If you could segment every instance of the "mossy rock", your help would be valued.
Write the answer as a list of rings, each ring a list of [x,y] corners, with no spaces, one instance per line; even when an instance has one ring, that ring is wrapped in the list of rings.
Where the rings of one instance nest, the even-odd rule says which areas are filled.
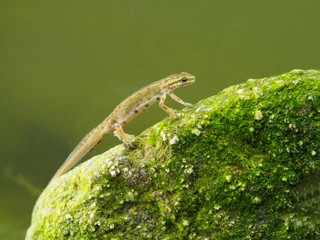
[[[27,239],[239,239],[320,239],[320,176],[319,172],[320,148],[320,72],[313,70],[306,71],[295,70],[279,76],[248,81],[243,84],[230,87],[215,96],[203,100],[193,106],[178,112],[175,119],[167,118],[141,134],[134,149],[120,145],[87,161],[53,182],[44,190],[37,203],[33,212],[32,223],[27,234]]]

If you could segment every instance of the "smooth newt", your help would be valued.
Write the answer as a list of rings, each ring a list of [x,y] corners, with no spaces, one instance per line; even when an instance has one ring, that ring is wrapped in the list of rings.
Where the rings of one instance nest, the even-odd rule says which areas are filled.
[[[102,139],[105,134],[113,133],[121,140],[125,143],[128,143],[136,137],[125,133],[121,127],[127,124],[145,110],[157,101],[159,101],[159,106],[172,117],[174,116],[174,110],[168,107],[164,104],[165,100],[168,95],[174,100],[186,106],[191,106],[191,104],[185,102],[174,94],[172,91],[177,88],[191,84],[195,81],[195,77],[189,73],[183,72],[179,74],[174,74],[153,83],[134,93],[120,103],[107,118],[103,120],[100,124],[86,135],[70,154],[65,161],[52,178],[51,181],[56,178],[62,175],[66,172],[97,145]]]

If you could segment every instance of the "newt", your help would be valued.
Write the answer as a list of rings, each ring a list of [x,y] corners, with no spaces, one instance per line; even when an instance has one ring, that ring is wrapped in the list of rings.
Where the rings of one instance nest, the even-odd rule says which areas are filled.
[[[96,127],[85,136],[70,154],[62,165],[57,171],[50,182],[65,173],[89,152],[97,146],[100,142],[105,134],[112,133],[115,135],[126,144],[128,144],[135,139],[135,135],[126,134],[123,130],[122,126],[126,125],[132,120],[157,101],[159,101],[159,106],[172,117],[175,117],[174,110],[166,106],[164,103],[168,95],[177,102],[186,106],[192,106],[192,104],[185,102],[174,94],[173,91],[177,88],[191,84],[195,82],[195,76],[185,72],[178,74],[174,74],[153,83],[137,91],[121,102],[113,111],[110,115],[106,118]]]

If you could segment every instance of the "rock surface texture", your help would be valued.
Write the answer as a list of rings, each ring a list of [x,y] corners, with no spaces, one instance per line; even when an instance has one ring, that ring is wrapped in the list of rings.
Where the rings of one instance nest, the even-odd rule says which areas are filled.
[[[34,209],[31,226],[28,230],[26,239],[283,239],[320,239],[320,72],[315,70],[295,70],[279,76],[247,81],[246,83],[230,87],[215,96],[203,100],[193,106],[178,112],[175,119],[167,118],[143,132],[135,143],[135,149],[120,145],[85,162],[53,182],[43,191]]]

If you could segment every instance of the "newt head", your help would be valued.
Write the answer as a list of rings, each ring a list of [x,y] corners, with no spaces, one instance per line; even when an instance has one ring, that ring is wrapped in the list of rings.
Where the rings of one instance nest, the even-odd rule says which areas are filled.
[[[166,78],[165,79],[165,83],[166,87],[168,87],[172,90],[177,88],[179,87],[186,86],[195,82],[196,78],[196,77],[186,72],[183,72],[179,74],[175,74],[171,75]]]

